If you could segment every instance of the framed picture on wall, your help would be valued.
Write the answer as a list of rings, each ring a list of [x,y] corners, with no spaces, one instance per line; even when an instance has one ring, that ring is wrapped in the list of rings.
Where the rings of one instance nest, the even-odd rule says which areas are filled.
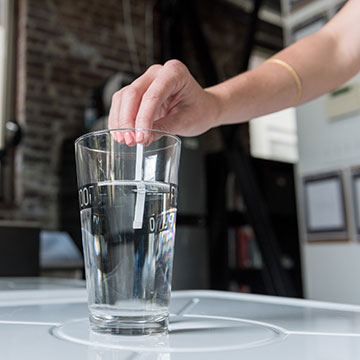
[[[358,237],[360,237],[360,168],[359,168],[352,169],[351,179],[352,181],[352,185],[353,197],[352,195],[353,201],[354,211],[356,230]]]
[[[347,240],[347,223],[345,207],[345,202],[342,176],[340,172],[333,172],[304,178],[303,184],[304,188],[306,229],[309,241],[340,240]]]

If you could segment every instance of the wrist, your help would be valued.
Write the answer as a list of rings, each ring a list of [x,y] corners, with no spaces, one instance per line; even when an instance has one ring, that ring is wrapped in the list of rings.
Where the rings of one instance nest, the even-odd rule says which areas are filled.
[[[210,106],[207,108],[210,110],[209,119],[208,119],[210,127],[211,128],[217,127],[223,125],[224,111],[226,107],[225,106],[225,100],[223,95],[219,89],[219,85],[217,85],[204,89],[205,93],[206,92]]]
[[[216,109],[217,109],[213,127],[235,123],[241,123],[251,119],[249,111],[252,107],[251,104],[254,98],[248,96],[249,89],[248,88],[249,83],[248,74],[246,73],[237,76],[210,88],[204,89],[215,99]]]

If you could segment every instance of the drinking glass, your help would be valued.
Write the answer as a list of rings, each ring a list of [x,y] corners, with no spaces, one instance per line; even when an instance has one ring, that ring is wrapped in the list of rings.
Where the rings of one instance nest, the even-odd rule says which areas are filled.
[[[178,171],[181,143],[179,138],[171,134],[155,130],[141,129],[118,129],[95,132],[83,135],[75,143],[76,163],[81,221],[82,237],[84,252],[90,323],[93,330],[100,332],[122,334],[141,334],[162,333],[167,331],[168,325],[176,220]],[[143,144],[128,146],[123,140],[126,132],[134,136],[141,130],[145,140]]]

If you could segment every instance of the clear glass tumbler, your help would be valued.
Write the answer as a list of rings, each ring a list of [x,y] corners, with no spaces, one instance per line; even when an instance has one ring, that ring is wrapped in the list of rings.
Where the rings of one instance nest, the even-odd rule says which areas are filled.
[[[75,143],[77,176],[87,285],[90,323],[93,331],[123,334],[139,334],[162,333],[167,331],[168,323],[176,221],[177,189],[181,142],[178,137],[164,132],[144,129],[120,129],[100,131],[83,135]],[[125,132],[131,132],[134,136],[136,131],[142,131],[148,144],[144,145],[127,146],[123,141]]]

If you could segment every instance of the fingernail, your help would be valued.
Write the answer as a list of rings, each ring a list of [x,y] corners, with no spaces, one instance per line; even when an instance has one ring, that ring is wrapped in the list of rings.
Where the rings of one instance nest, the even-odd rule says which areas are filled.
[[[144,141],[144,136],[143,132],[139,131],[137,131],[136,134],[136,142],[140,143]]]
[[[125,141],[127,144],[128,145],[132,143],[133,142],[133,138],[131,134],[129,133],[131,132],[125,132],[124,137]]]

